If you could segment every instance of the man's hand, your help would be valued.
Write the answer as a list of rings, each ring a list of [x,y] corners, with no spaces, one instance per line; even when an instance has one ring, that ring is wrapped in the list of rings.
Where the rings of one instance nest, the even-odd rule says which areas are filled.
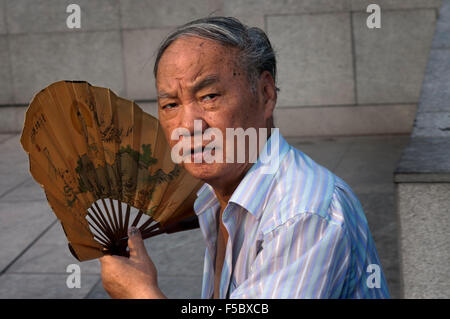
[[[131,227],[128,232],[128,245],[130,254],[129,258],[118,256],[107,255],[100,258],[102,280],[104,288],[112,298],[121,298],[142,299],[146,298],[157,299],[166,298],[157,285],[157,271],[145,248],[140,232],[137,228]]]

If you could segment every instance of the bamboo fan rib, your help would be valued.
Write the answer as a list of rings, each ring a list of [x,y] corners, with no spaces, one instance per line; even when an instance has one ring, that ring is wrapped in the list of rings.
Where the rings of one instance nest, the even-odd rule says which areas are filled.
[[[121,201],[115,201],[109,198],[108,205],[104,199],[99,200],[101,204],[94,202],[88,210],[86,218],[96,240],[103,246],[105,252],[116,255],[127,255],[126,249],[127,245],[127,231],[130,226],[137,226],[141,233],[143,239],[149,238],[165,232],[170,232],[170,229],[161,225],[150,216],[145,215],[144,210],[140,210],[133,217],[131,213],[133,208],[127,203],[124,213]],[[183,230],[194,228],[195,224],[195,219],[190,219],[192,227],[183,228]]]
[[[94,86],[82,81],[61,81],[52,84],[37,94],[31,102],[27,111],[21,139],[22,144],[29,157],[31,174],[44,189],[49,204],[61,223],[73,255],[81,261],[100,257],[104,254],[127,255],[127,230],[130,225],[138,226],[144,239],[165,232],[173,232],[198,227],[193,209],[196,194],[202,183],[192,177],[181,167],[173,163],[170,156],[170,148],[166,141],[158,120],[142,111],[134,102],[118,97],[108,89]]]

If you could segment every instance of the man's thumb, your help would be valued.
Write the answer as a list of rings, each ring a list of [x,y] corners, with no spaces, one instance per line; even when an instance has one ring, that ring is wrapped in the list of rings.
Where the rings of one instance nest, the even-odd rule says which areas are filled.
[[[146,255],[147,253],[141,234],[138,228],[134,227],[130,227],[128,230],[128,244],[130,255],[130,257],[141,257]]]

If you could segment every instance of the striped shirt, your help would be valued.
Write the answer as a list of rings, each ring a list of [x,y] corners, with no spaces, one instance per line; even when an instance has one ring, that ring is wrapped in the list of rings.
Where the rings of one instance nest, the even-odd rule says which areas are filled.
[[[273,142],[279,146],[267,158],[274,159],[268,164],[262,163],[261,158],[251,167],[232,195],[223,213],[223,222],[229,234],[220,281],[220,298],[389,298],[388,288],[361,204],[348,185],[341,179],[297,149],[289,145],[280,134],[272,134],[263,150],[270,150]],[[198,192],[194,206],[206,244],[202,289],[202,298],[212,298],[214,291],[214,263],[216,250],[217,222],[220,206],[211,185],[205,184]],[[269,173],[261,168],[270,164]]]

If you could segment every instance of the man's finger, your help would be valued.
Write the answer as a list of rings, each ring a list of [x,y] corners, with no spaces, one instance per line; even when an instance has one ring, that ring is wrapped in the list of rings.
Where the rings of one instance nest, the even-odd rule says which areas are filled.
[[[130,257],[140,257],[147,256],[147,252],[143,241],[139,229],[135,227],[130,227],[128,231],[128,245],[130,253]]]
[[[120,262],[122,262],[129,259],[121,256],[111,255],[105,255],[101,257],[100,256],[99,260],[102,265],[106,264],[110,264]]]

